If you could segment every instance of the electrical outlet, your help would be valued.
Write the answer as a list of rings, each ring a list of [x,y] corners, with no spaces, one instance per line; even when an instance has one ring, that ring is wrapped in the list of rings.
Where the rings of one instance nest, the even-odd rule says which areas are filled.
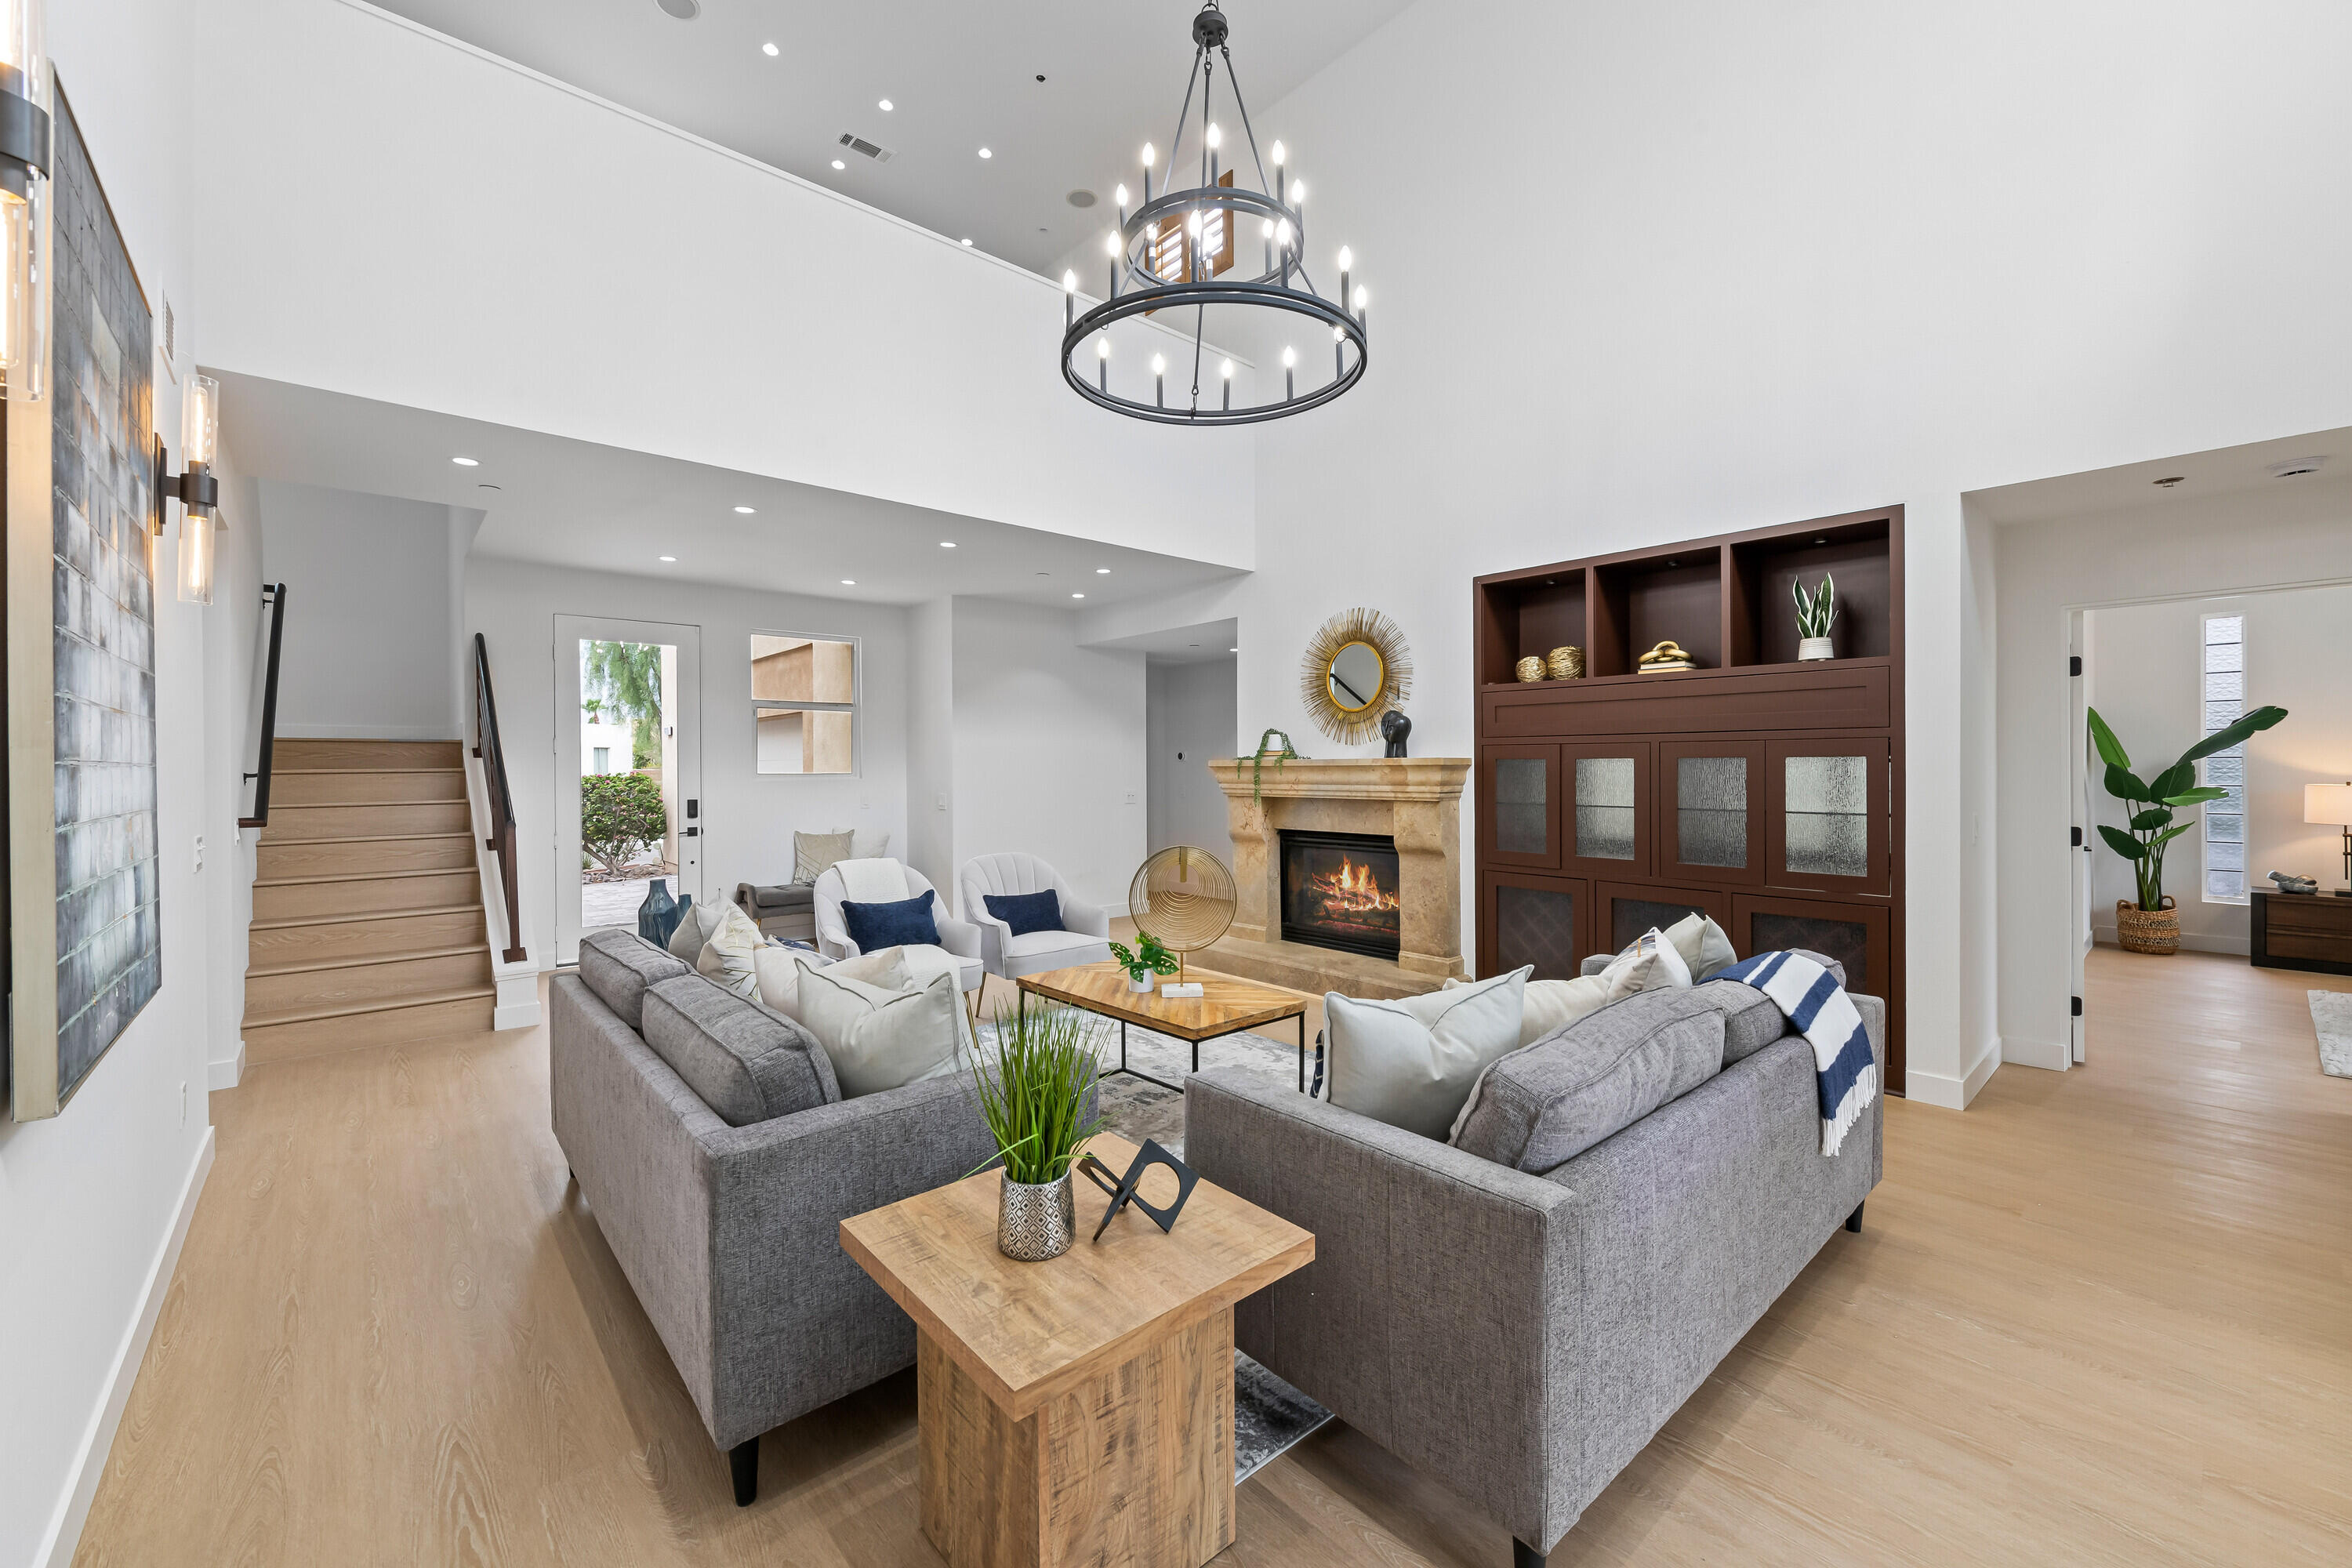
[[[1138,804],[1138,795],[1136,792],[1130,791],[1126,793],[1125,799],[1125,804],[1131,805]]]
[[[193,868],[195,873],[201,873],[204,868],[205,847],[205,839],[203,834],[194,836]]]
[[[184,1079],[179,1084],[180,1099],[180,1126],[184,1128],[187,1122],[188,1106],[188,1099],[187,1083]]]
[[[949,808],[948,795],[942,792],[936,795],[936,810],[945,813]]]

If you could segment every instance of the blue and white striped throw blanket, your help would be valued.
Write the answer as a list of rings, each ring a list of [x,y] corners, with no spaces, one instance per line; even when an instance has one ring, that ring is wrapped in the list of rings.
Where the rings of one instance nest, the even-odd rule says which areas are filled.
[[[1759,954],[1717,973],[1710,978],[1738,981],[1765,994],[1808,1040],[1814,1054],[1822,1126],[1822,1155],[1836,1155],[1848,1131],[1877,1096],[1878,1074],[1871,1043],[1859,1012],[1832,973],[1816,961],[1790,952],[1778,951]]]

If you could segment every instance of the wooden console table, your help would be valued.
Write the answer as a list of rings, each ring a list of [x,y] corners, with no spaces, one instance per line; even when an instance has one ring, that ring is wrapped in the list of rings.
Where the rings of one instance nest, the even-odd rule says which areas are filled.
[[[2252,891],[2250,962],[2252,965],[2338,974],[2352,974],[2352,897],[2283,894],[2259,889]]]
[[[919,1503],[923,1534],[954,1568],[1049,1568],[1079,1563],[1114,1568],[1197,1568],[1234,1542],[1233,1326],[1234,1302],[1313,1260],[1314,1236],[1203,1180],[1169,1234],[1131,1210],[1089,1243],[1108,1200],[1085,1179],[1076,1184],[1079,1241],[1065,1256],[1038,1264],[1012,1261],[996,1248],[1000,1174],[992,1171],[841,1222],[841,1245],[914,1320],[918,1328]],[[1104,1133],[1087,1147],[1114,1170],[1125,1171],[1136,1152],[1126,1141]]]

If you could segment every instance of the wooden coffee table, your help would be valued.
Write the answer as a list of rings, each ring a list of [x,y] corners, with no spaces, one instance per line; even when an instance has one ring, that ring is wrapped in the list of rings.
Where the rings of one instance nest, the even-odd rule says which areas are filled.
[[[1129,990],[1126,971],[1114,962],[1107,962],[1022,976],[1017,981],[1023,1008],[1031,993],[1112,1018],[1119,1022],[1120,1064],[1103,1074],[1125,1073],[1174,1090],[1182,1087],[1128,1067],[1126,1029],[1129,1023],[1191,1042],[1192,1071],[1199,1071],[1201,1043],[1294,1017],[1297,1022],[1300,1090],[1307,1090],[1305,1021],[1309,996],[1285,988],[1217,975],[1198,976],[1204,991],[1201,998],[1175,999]]]
[[[954,1568],[1042,1568],[1079,1563],[1118,1568],[1197,1568],[1234,1541],[1233,1370],[1234,1302],[1313,1260],[1314,1236],[1203,1180],[1168,1234],[1130,1207],[1095,1243],[1087,1241],[1108,1200],[1082,1176],[1076,1184],[1079,1239],[1068,1253],[1043,1263],[1013,1262],[996,1250],[1000,1173],[990,1172],[841,1222],[841,1244],[918,1324],[919,1502],[923,1533]],[[1122,1173],[1136,1152],[1126,1141],[1104,1133],[1087,1147]],[[1143,1195],[1162,1204],[1173,1198],[1174,1178],[1162,1168],[1147,1176]]]

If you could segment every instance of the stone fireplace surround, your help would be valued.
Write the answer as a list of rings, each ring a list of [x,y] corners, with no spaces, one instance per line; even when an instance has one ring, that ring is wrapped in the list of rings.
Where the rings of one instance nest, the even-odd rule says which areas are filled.
[[[1208,768],[1226,797],[1234,847],[1237,910],[1228,936],[1196,957],[1201,966],[1307,991],[1391,997],[1418,994],[1469,973],[1462,952],[1460,805],[1470,758],[1363,758],[1296,759],[1265,765],[1254,792],[1250,758],[1212,760]],[[1280,833],[1285,828],[1388,836],[1395,840],[1400,868],[1400,954],[1396,962],[1281,941]]]

